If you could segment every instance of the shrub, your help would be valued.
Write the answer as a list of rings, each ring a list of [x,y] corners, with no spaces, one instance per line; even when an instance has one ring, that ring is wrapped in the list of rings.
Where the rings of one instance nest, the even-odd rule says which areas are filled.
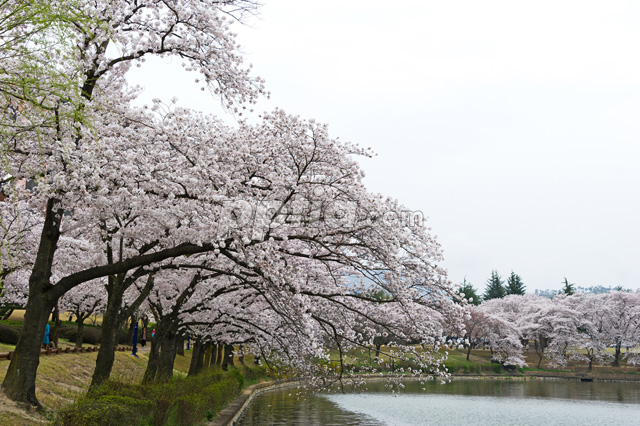
[[[102,328],[87,327],[85,326],[83,333],[83,342],[92,345],[97,345],[101,343],[102,332]]]
[[[75,342],[77,335],[77,328],[76,326],[68,325],[64,325],[60,327],[58,334],[59,338],[62,338],[70,341]]]
[[[129,346],[132,345],[132,339],[129,338],[129,331],[127,330],[120,330],[118,334],[118,344],[121,345],[125,345]]]
[[[101,341],[102,330],[100,328],[88,326],[85,325],[83,332],[83,343],[91,345],[99,345]],[[59,337],[66,339],[72,342],[76,342],[78,331],[77,325],[63,325],[60,329],[59,333]]]
[[[101,395],[98,397],[85,397],[72,406],[68,408],[61,410],[58,414],[57,424],[69,426],[99,425],[104,426],[118,426],[128,424],[136,424],[143,420],[146,414],[152,409],[152,405],[151,401],[124,396],[116,395]]]
[[[19,332],[13,327],[4,324],[0,324],[0,343],[10,344],[12,345],[16,345],[19,337]]]

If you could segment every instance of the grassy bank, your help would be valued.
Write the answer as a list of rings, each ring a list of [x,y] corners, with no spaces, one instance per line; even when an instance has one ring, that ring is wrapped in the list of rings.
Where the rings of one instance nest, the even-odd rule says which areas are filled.
[[[521,368],[506,368],[500,364],[491,362],[491,353],[487,350],[473,350],[468,361],[466,357],[466,351],[458,350],[449,350],[449,355],[445,364],[451,373],[455,375],[521,375],[554,376],[562,377],[569,375],[586,375],[597,378],[627,379],[632,380],[636,377],[640,378],[640,370],[638,366],[628,365],[623,361],[619,367],[613,367],[609,364],[600,365],[594,364],[591,371],[588,371],[588,365],[583,362],[570,362],[565,366],[555,366],[547,364],[544,359],[539,368],[537,367],[538,355],[533,352],[525,352],[524,356],[528,366]]]
[[[41,414],[29,414],[7,399],[4,394],[0,394],[0,426],[19,425],[29,425],[47,423],[55,418],[55,412],[72,403],[86,393],[88,388],[95,365],[97,353],[70,354],[46,356],[41,356],[36,382],[36,395],[45,408],[45,412]],[[116,361],[113,369],[112,378],[118,382],[127,383],[139,383],[146,367],[146,357],[136,358],[130,354],[122,352],[116,352]],[[9,361],[1,361],[0,366],[0,377],[4,378],[9,365]],[[8,413],[12,415],[4,415]]]
[[[174,379],[167,384],[144,386],[140,385],[148,360],[148,352],[138,352],[139,359],[129,353],[117,352],[110,382],[93,395],[86,394],[95,366],[97,353],[67,354],[41,357],[36,384],[36,395],[45,408],[44,413],[27,412],[0,393],[0,426],[56,424],[77,425],[113,425],[198,424],[215,415],[218,411],[238,394],[241,388],[265,379],[264,370],[255,368],[232,369],[229,373],[212,370],[194,378],[186,378],[192,356],[189,350],[183,356],[177,356],[174,368]],[[4,360],[0,364],[0,377],[4,378],[9,362]],[[180,419],[185,419],[181,424]]]
[[[116,382],[107,382],[97,391],[84,396],[71,406],[59,411],[56,421],[56,425],[73,426],[93,425],[100,426],[141,425],[169,425],[184,426],[201,424],[214,419],[218,412],[239,395],[241,390],[245,385],[245,378],[256,379],[263,376],[263,369],[242,367],[238,369],[232,368],[227,373],[217,369],[206,371],[194,377],[179,377],[169,382],[146,385],[134,384],[126,385]]]
[[[538,355],[534,352],[523,353],[528,367],[517,368],[513,366],[504,366],[499,363],[491,362],[491,350],[473,349],[468,360],[466,350],[440,348],[441,355],[447,354],[444,365],[452,375],[556,375],[560,377],[567,374],[578,375],[587,375],[595,377],[632,380],[635,376],[640,379],[640,370],[639,366],[627,365],[623,359],[619,367],[613,367],[609,364],[600,365],[595,363],[589,372],[586,362],[570,362],[565,366],[560,367],[547,364],[544,359],[539,368],[537,367],[538,361]],[[375,361],[375,351],[366,351],[361,354],[347,357],[344,361],[343,365],[346,371],[353,371],[357,374],[384,373],[396,373],[406,371],[414,365],[409,361],[394,360],[387,355],[388,348],[383,347],[380,354],[381,364]],[[340,367],[338,351],[331,351],[331,356],[328,367],[337,372]]]

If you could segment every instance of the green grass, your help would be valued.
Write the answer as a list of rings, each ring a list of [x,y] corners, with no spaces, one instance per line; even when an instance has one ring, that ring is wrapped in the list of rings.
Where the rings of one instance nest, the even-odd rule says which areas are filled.
[[[538,368],[523,367],[519,369],[520,371],[541,372],[553,372],[558,373],[556,372],[566,373],[570,373],[573,371],[569,370],[552,369]]]
[[[19,320],[13,320],[10,319],[6,320],[0,320],[0,324],[4,324],[9,326],[16,327],[19,329],[21,329],[23,324],[23,321]]]
[[[15,345],[6,344],[4,343],[0,343],[0,352],[5,352],[14,351],[15,349]]]

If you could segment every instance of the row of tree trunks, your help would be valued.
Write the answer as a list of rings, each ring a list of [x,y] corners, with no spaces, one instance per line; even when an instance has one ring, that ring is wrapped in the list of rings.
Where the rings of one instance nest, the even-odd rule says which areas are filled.
[[[204,344],[200,341],[196,340],[193,345],[193,349],[192,358],[188,375],[191,376],[195,375],[208,368],[220,368],[225,371],[228,370],[229,366],[233,366],[234,362],[233,358],[234,354],[234,349],[233,345],[225,344],[216,344],[208,343]],[[239,360],[242,365],[244,365],[243,356],[239,356]]]
[[[178,348],[184,341],[183,337],[178,335],[178,326],[176,323],[159,321],[156,325],[156,334],[151,340],[151,345],[147,367],[143,379],[143,383],[148,383],[157,381],[161,382],[171,380],[173,373],[173,368]]]

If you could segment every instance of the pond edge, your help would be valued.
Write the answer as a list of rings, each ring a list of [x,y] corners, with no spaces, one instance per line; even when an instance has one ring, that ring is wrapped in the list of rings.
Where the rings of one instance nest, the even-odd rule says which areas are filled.
[[[222,410],[214,420],[207,424],[211,426],[232,426],[236,425],[255,397],[264,392],[282,388],[295,387],[299,385],[301,381],[293,380],[276,380],[278,381],[264,382],[250,386],[243,390],[240,395]],[[488,375],[451,375],[451,380],[491,380],[514,381],[540,380],[561,381],[582,381],[586,376],[581,374],[566,375],[528,374],[520,376]],[[640,378],[595,377],[587,376],[597,382],[639,382]],[[393,378],[397,378],[397,376],[372,376],[357,377],[369,381],[386,380]],[[405,380],[420,380],[419,377],[408,376],[401,379]]]

